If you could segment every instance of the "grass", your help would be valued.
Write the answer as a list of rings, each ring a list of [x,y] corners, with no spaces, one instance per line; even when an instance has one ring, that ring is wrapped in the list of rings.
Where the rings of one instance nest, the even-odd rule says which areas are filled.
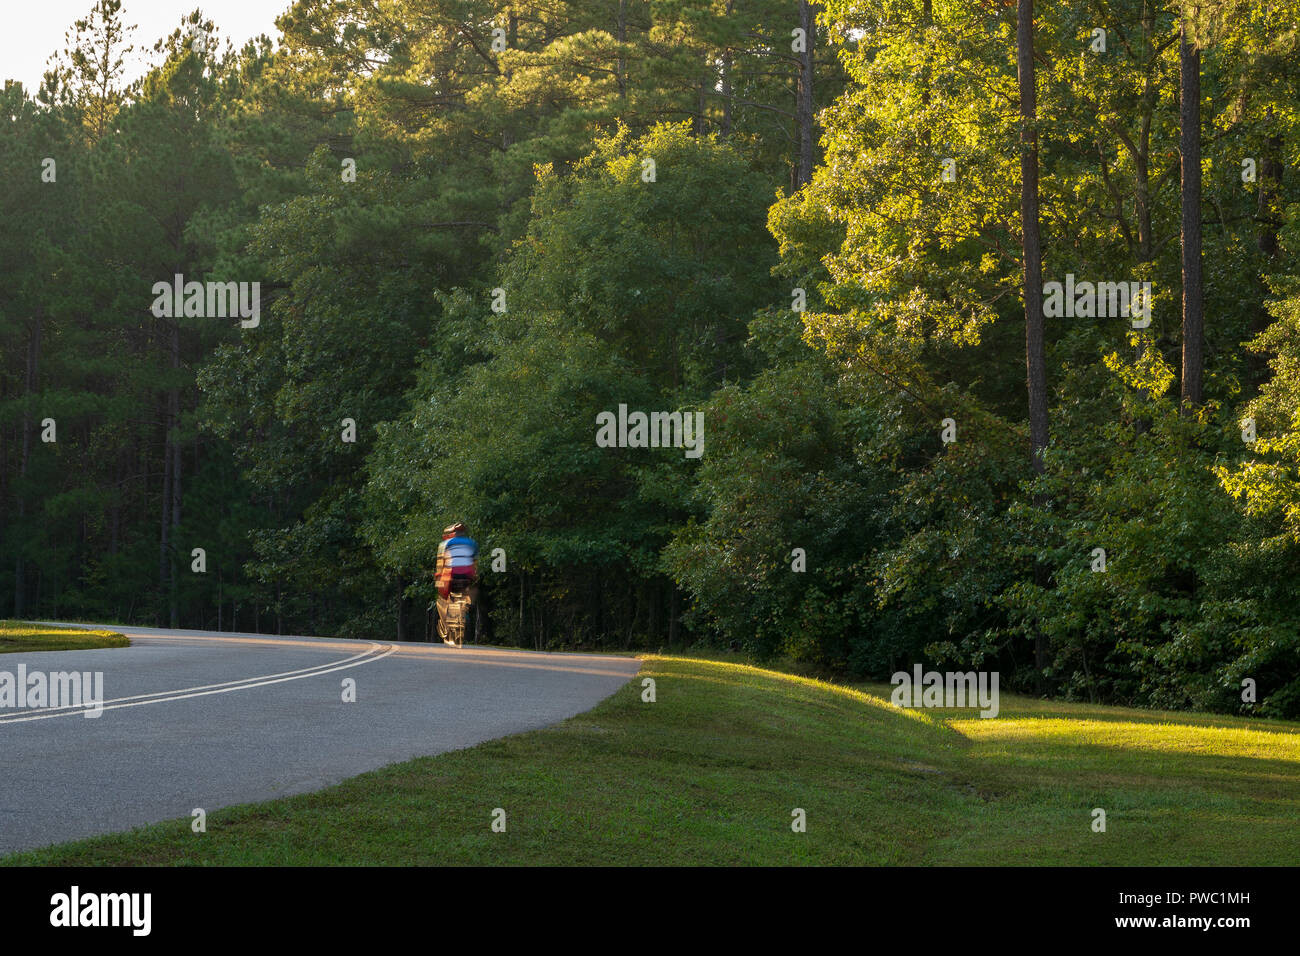
[[[889,686],[846,687],[723,661],[647,656],[640,676],[593,710],[550,728],[373,771],[320,792],[209,813],[207,833],[193,834],[189,818],[6,858],[4,864],[114,865],[747,864],[1293,865],[1300,853],[1300,728],[1291,723],[1050,702],[1002,695],[1000,716],[986,720],[973,711],[901,711],[888,704]],[[656,679],[657,702],[641,702],[641,678]],[[1092,832],[1093,808],[1107,810],[1107,832]],[[506,810],[506,833],[489,828],[494,807]],[[807,831],[791,832],[793,809],[806,811]]]
[[[0,621],[0,653],[37,652],[67,650],[78,650],[130,646],[129,638],[110,630],[91,630],[35,624],[27,622]]]

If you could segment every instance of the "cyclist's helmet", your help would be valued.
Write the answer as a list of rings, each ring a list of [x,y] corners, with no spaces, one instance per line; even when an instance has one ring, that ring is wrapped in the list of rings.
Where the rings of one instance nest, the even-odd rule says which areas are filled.
[[[452,537],[465,532],[465,525],[461,522],[457,521],[444,529],[443,534],[444,539]]]

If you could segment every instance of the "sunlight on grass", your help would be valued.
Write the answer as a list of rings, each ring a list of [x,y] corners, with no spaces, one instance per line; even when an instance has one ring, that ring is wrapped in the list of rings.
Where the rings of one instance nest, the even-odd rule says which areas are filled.
[[[687,663],[700,670],[719,671],[767,680],[774,679],[822,692],[828,692],[856,702],[887,711],[891,714],[939,727],[943,725],[942,721],[928,712],[918,709],[898,708],[887,699],[855,687],[803,676],[765,669],[753,665],[660,655],[643,655],[642,660]],[[703,680],[735,686],[751,686],[753,681],[746,682],[738,681],[724,682],[715,676],[705,677],[703,673],[688,675],[688,679]]]
[[[1300,766],[1300,730],[1265,730],[1187,725],[1041,718],[1003,720],[974,718],[948,721],[966,737],[982,741],[1030,741],[1068,746],[1101,746],[1152,752],[1257,758],[1295,762]]]
[[[130,640],[124,636],[109,630],[49,626],[28,622],[0,621],[0,653],[37,652],[68,650],[79,650],[130,646]]]

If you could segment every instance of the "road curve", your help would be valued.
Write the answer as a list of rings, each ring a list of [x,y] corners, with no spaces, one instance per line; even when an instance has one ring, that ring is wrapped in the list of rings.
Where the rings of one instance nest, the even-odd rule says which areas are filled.
[[[542,727],[590,709],[636,675],[640,662],[630,658],[486,648],[98,625],[129,636],[131,648],[0,655],[0,671],[18,676],[20,663],[28,672],[103,672],[102,715],[89,718],[81,707],[0,707],[0,854],[111,832],[227,806],[315,790],[390,763],[470,746],[490,739]],[[344,702],[346,682],[355,681],[355,702]]]

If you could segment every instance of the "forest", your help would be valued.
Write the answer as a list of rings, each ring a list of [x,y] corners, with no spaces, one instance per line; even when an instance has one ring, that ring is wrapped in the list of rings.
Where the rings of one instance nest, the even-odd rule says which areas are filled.
[[[1103,703],[1300,717],[1300,0],[296,0],[277,21],[280,35],[234,47],[199,9],[160,39],[138,37],[121,0],[89,0],[36,91],[4,82],[0,156],[0,616],[411,641],[429,640],[434,561],[443,526],[462,520],[480,545],[485,642],[550,650],[711,646],[876,680],[915,665],[999,670],[1004,689]],[[127,80],[126,53],[152,50],[147,75]]]

